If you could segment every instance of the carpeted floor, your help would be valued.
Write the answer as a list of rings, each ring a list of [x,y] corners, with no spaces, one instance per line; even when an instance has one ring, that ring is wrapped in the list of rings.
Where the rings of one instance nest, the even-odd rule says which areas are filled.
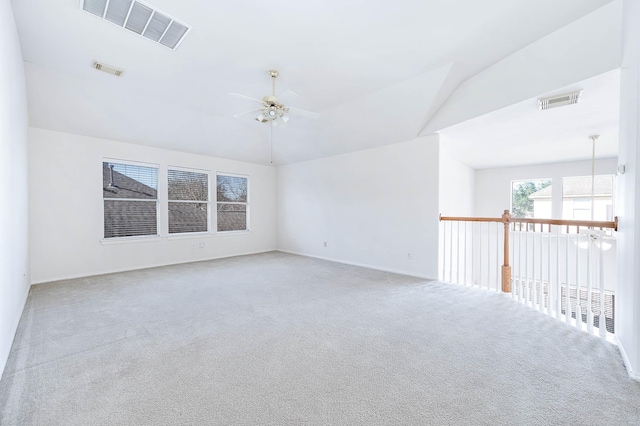
[[[33,287],[0,386],[0,424],[5,425],[523,425],[640,425],[640,383],[629,380],[616,347],[531,310],[499,294],[292,255],[274,252],[263,254],[57,282]]]

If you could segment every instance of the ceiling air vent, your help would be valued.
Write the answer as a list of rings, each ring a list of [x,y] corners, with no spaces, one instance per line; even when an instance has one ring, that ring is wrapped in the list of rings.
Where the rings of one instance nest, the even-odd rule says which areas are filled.
[[[141,1],[135,0],[80,0],[80,8],[119,26],[127,29],[172,49],[176,49],[190,30],[189,26]]]
[[[560,95],[538,99],[538,106],[540,110],[545,110],[549,109],[578,103],[579,99],[581,95],[582,91],[578,91]]]
[[[112,67],[108,65],[97,62],[94,62],[93,65],[94,68],[100,71],[101,71],[120,77],[123,71],[119,69]]]

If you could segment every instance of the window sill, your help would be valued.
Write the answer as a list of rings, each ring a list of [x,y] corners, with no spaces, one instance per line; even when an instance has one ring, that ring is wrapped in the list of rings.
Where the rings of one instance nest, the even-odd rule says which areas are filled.
[[[104,238],[100,240],[102,245],[108,245],[128,243],[136,243],[149,242],[160,241],[162,238],[158,235],[151,236],[146,236],[126,237],[122,237],[110,238],[106,239]]]
[[[183,239],[198,238],[209,237],[213,234],[210,232],[195,232],[191,233],[180,233],[170,234],[166,237],[168,241],[169,240],[179,240]]]
[[[244,230],[240,231],[217,231],[216,234],[218,236],[225,236],[242,235],[246,235],[251,233],[251,231],[249,230]]]

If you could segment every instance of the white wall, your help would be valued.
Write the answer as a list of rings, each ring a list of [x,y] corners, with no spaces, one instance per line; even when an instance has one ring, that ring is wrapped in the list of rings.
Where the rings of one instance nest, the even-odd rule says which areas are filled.
[[[277,175],[278,246],[280,250],[431,278],[437,278],[438,236],[438,136],[432,135],[411,141],[358,152],[320,159],[279,167]]]
[[[266,166],[76,135],[34,128],[29,128],[30,162],[29,184],[30,188],[31,279],[34,283],[177,263],[274,250],[275,245],[275,168]],[[217,235],[214,231],[211,235],[186,237],[167,237],[166,231],[166,194],[163,177],[169,165],[210,171],[214,180],[216,171],[250,175],[250,232],[230,235]],[[150,240],[118,242],[103,242],[102,162],[104,158],[151,163],[160,165],[159,188],[161,226],[161,238]],[[215,203],[210,208],[215,213]]]
[[[25,82],[22,56],[10,2],[6,0],[1,0],[0,5],[0,377],[3,372],[29,290],[29,277],[28,264],[29,254],[28,237],[27,134],[28,120]]]
[[[439,184],[439,211],[444,216],[474,216],[475,198],[475,170],[451,156],[447,144],[443,142],[441,137],[440,145]]]
[[[640,265],[638,261],[640,257],[640,197],[638,193],[640,186],[640,173],[638,169],[640,162],[640,151],[638,147],[640,136],[640,98],[639,94],[640,84],[640,3],[636,0],[625,0],[623,14],[623,61],[621,69],[621,92],[619,158],[620,164],[625,164],[626,172],[617,179],[617,196],[620,201],[616,208],[616,213],[619,217],[618,246],[618,286],[616,335],[630,376],[640,381]]]
[[[511,180],[540,179],[551,179],[554,186],[562,185],[562,178],[569,176],[591,176],[591,161],[575,161],[577,162],[558,163],[539,165],[516,167],[477,170],[475,174],[476,178],[475,205],[475,215],[483,217],[500,217],[503,211],[510,208],[511,192]],[[596,161],[595,174],[616,174],[617,159],[601,159]],[[552,218],[562,219],[562,191],[553,191],[553,201]]]

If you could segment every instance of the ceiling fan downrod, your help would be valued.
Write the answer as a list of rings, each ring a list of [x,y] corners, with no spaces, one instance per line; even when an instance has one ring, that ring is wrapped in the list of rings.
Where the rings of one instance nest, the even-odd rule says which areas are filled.
[[[276,97],[275,96],[275,79],[278,77],[279,73],[277,70],[269,70],[269,73],[272,78],[272,96]]]

